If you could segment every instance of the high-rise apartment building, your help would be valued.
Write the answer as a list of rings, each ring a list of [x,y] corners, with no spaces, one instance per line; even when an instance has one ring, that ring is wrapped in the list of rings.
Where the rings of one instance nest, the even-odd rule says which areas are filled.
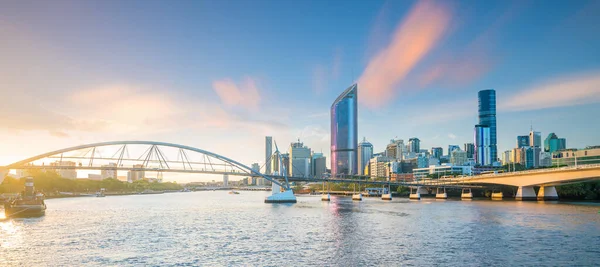
[[[496,116],[496,94],[495,90],[491,89],[483,90],[478,92],[478,105],[479,125],[484,125],[489,127],[489,144],[490,163],[485,165],[490,165],[497,160],[497,139]]]
[[[345,90],[333,103],[330,110],[331,114],[331,172],[334,177],[341,174],[354,174],[358,173],[357,147],[358,143],[357,135],[358,131],[357,118],[357,84],[354,84]]]

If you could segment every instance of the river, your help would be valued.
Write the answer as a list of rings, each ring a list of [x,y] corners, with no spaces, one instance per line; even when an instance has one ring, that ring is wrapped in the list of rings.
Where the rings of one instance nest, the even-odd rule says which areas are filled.
[[[38,218],[0,220],[0,266],[92,266],[96,265],[131,266],[199,265],[208,266],[291,266],[312,265],[345,266],[427,266],[431,265],[502,266],[532,265],[543,266],[590,266],[600,264],[600,205],[583,204],[476,200],[470,201],[425,199],[418,201],[397,198],[388,203],[377,198],[366,198],[361,202],[354,202],[349,198],[333,197],[331,202],[320,202],[320,196],[299,196],[297,204],[264,204],[263,199],[269,192],[242,192],[238,195],[231,195],[224,191],[201,192],[119,196],[100,198],[71,198],[47,200],[48,209],[45,216]]]

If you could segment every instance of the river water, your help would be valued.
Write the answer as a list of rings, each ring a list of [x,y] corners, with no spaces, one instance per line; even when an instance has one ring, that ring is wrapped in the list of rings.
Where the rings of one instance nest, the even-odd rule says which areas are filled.
[[[297,204],[266,204],[262,201],[269,192],[242,192],[238,195],[230,195],[225,191],[120,196],[97,198],[47,199],[48,209],[44,217],[38,218],[0,220],[0,266],[24,265],[29,266],[91,266],[95,265],[134,266],[198,265],[209,266],[291,266],[314,265],[339,266],[395,266],[400,265],[427,266],[431,265],[504,266],[530,265],[545,266],[598,266],[600,262],[600,205],[477,200],[471,201],[425,199],[417,202],[397,198],[388,203],[377,198],[367,198],[361,202],[354,202],[349,198],[334,198],[329,203],[321,202],[319,196],[299,196]]]

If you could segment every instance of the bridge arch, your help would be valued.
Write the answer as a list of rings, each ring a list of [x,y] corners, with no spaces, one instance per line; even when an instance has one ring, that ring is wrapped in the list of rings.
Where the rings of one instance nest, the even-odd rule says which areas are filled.
[[[129,145],[147,145],[151,146],[147,153],[152,153],[152,149],[156,149],[156,154],[159,160],[162,158],[167,168],[164,168],[161,161],[161,168],[143,169],[149,171],[181,172],[192,173],[219,174],[225,174],[254,176],[258,176],[263,178],[286,189],[289,189],[289,184],[283,183],[271,176],[263,174],[239,162],[227,157],[208,151],[194,147],[171,143],[151,141],[112,141],[110,142],[104,142],[81,145],[57,150],[45,153],[19,161],[13,163],[3,167],[4,170],[34,168],[29,165],[36,161],[65,153],[86,149],[94,149],[99,147],[112,146],[122,146],[123,150]],[[216,159],[230,166],[231,170],[237,169],[241,171],[240,173],[223,171],[217,171],[193,170],[192,165],[189,161],[187,163],[190,169],[185,169],[186,164],[182,155],[182,161],[184,169],[173,169],[169,167],[168,162],[160,151],[159,147],[167,147],[180,149],[183,155],[188,151],[198,153],[207,157],[210,163],[210,158]],[[87,169],[96,170],[102,168],[93,166],[87,167],[76,166],[71,169]],[[128,168],[123,168],[117,166],[111,169],[124,170],[138,170],[134,167]],[[61,166],[57,166],[57,168],[66,168]],[[118,160],[116,157],[112,160]],[[52,168],[47,166],[44,168]],[[93,152],[92,153],[92,161],[93,159]]]

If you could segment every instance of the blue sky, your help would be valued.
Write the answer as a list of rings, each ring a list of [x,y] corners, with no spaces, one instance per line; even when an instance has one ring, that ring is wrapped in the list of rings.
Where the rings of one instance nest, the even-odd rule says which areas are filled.
[[[600,84],[600,2],[594,1],[237,1],[6,1],[0,5],[0,96],[4,101],[0,108],[0,162],[4,164],[55,149],[87,143],[114,140],[157,140],[195,146],[228,156],[248,164],[262,161],[264,135],[272,135],[282,147],[299,137],[311,148],[329,155],[329,106],[338,94],[355,81],[359,83],[359,134],[373,143],[376,151],[381,151],[389,139],[419,137],[424,148],[471,142],[473,125],[477,122],[477,90],[495,88],[498,96],[498,151],[513,148],[516,135],[527,134],[531,125],[545,137],[550,131],[566,138],[569,148],[599,144]]]

